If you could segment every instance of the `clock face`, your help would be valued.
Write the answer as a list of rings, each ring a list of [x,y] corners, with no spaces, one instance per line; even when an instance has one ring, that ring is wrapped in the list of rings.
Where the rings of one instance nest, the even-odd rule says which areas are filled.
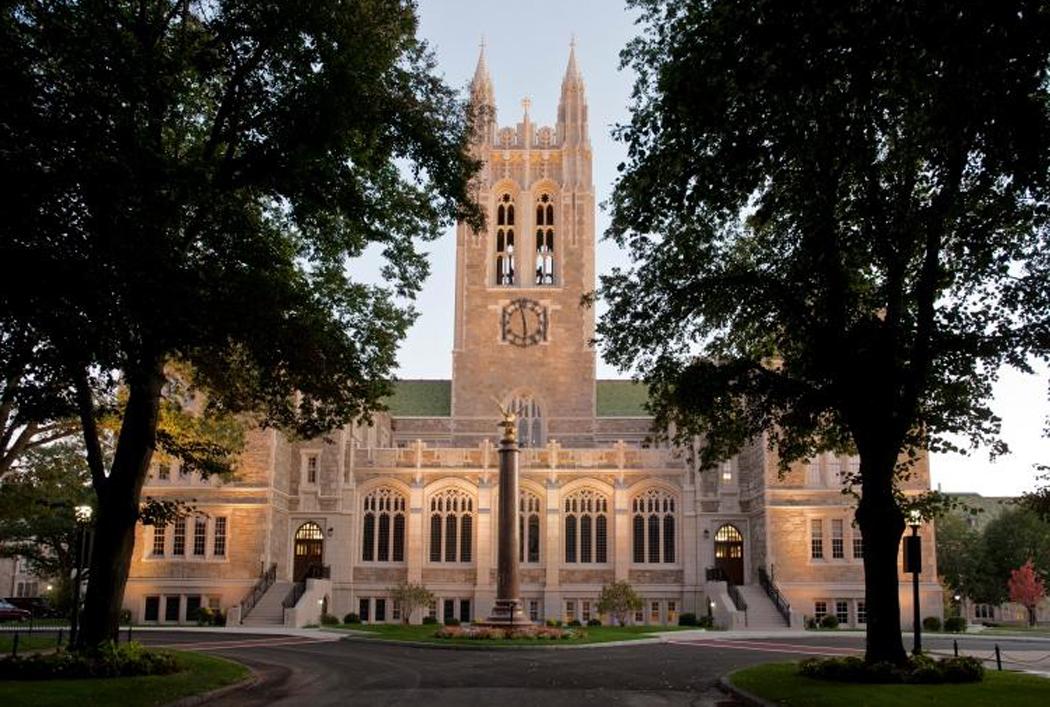
[[[511,344],[522,347],[528,347],[546,340],[547,334],[547,310],[536,301],[525,298],[520,298],[503,307],[501,324],[503,340]]]

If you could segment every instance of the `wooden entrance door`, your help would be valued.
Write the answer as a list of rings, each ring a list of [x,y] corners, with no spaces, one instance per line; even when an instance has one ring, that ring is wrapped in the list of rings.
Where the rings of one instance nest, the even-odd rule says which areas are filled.
[[[716,533],[714,546],[715,556],[715,566],[723,571],[731,584],[739,585],[743,584],[743,539],[738,529],[731,525],[722,525]]]
[[[323,548],[324,542],[322,529],[315,523],[310,522],[303,524],[295,533],[293,578],[296,582],[304,580],[313,566],[323,566]]]

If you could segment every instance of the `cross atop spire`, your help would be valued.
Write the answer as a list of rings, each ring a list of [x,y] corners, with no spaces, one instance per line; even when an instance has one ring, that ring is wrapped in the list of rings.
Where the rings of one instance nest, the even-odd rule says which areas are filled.
[[[578,81],[582,82],[582,75],[577,65],[575,56],[576,40],[575,34],[571,34],[570,51],[564,79],[563,82],[574,81]]]

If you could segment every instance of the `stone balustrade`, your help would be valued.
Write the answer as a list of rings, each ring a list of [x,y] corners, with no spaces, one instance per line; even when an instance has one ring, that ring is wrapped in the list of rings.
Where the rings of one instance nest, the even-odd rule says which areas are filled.
[[[575,469],[681,469],[685,467],[685,457],[679,450],[660,448],[635,448],[620,441],[606,447],[588,448],[562,448],[556,441],[539,448],[525,448],[521,450],[520,468],[533,470],[546,469],[570,470]],[[404,447],[390,448],[359,448],[354,450],[353,466],[360,469],[427,468],[498,469],[497,447],[487,440],[475,447],[431,447],[421,440]]]

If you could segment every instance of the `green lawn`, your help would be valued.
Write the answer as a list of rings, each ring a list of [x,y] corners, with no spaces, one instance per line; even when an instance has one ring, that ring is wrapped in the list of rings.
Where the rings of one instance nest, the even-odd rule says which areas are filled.
[[[0,681],[0,705],[32,705],[36,707],[58,707],[94,705],[119,705],[123,707],[142,707],[165,704],[180,698],[212,690],[242,680],[248,673],[248,669],[237,663],[208,655],[178,652],[179,660],[184,669],[172,675],[84,680]]]
[[[463,645],[480,648],[507,646],[544,646],[575,645],[650,638],[657,632],[682,630],[688,627],[666,626],[584,627],[585,637],[570,639],[496,639],[436,638],[435,633],[442,627],[437,625],[359,624],[343,624],[334,628],[364,631],[386,640],[432,643],[442,645]]]
[[[843,683],[818,680],[797,675],[797,663],[774,663],[747,668],[732,674],[731,681],[735,686],[775,703],[797,707],[1006,707],[1050,704],[1050,679],[1014,672],[985,671],[985,681],[979,683],[944,685],[876,685]]]
[[[44,649],[49,649],[57,647],[58,632],[49,631],[47,632],[36,632],[32,634],[21,632],[19,636],[19,653],[29,650]],[[0,632],[0,656],[6,656],[11,654],[14,637],[14,633],[8,632]],[[68,637],[63,635],[63,642]]]

